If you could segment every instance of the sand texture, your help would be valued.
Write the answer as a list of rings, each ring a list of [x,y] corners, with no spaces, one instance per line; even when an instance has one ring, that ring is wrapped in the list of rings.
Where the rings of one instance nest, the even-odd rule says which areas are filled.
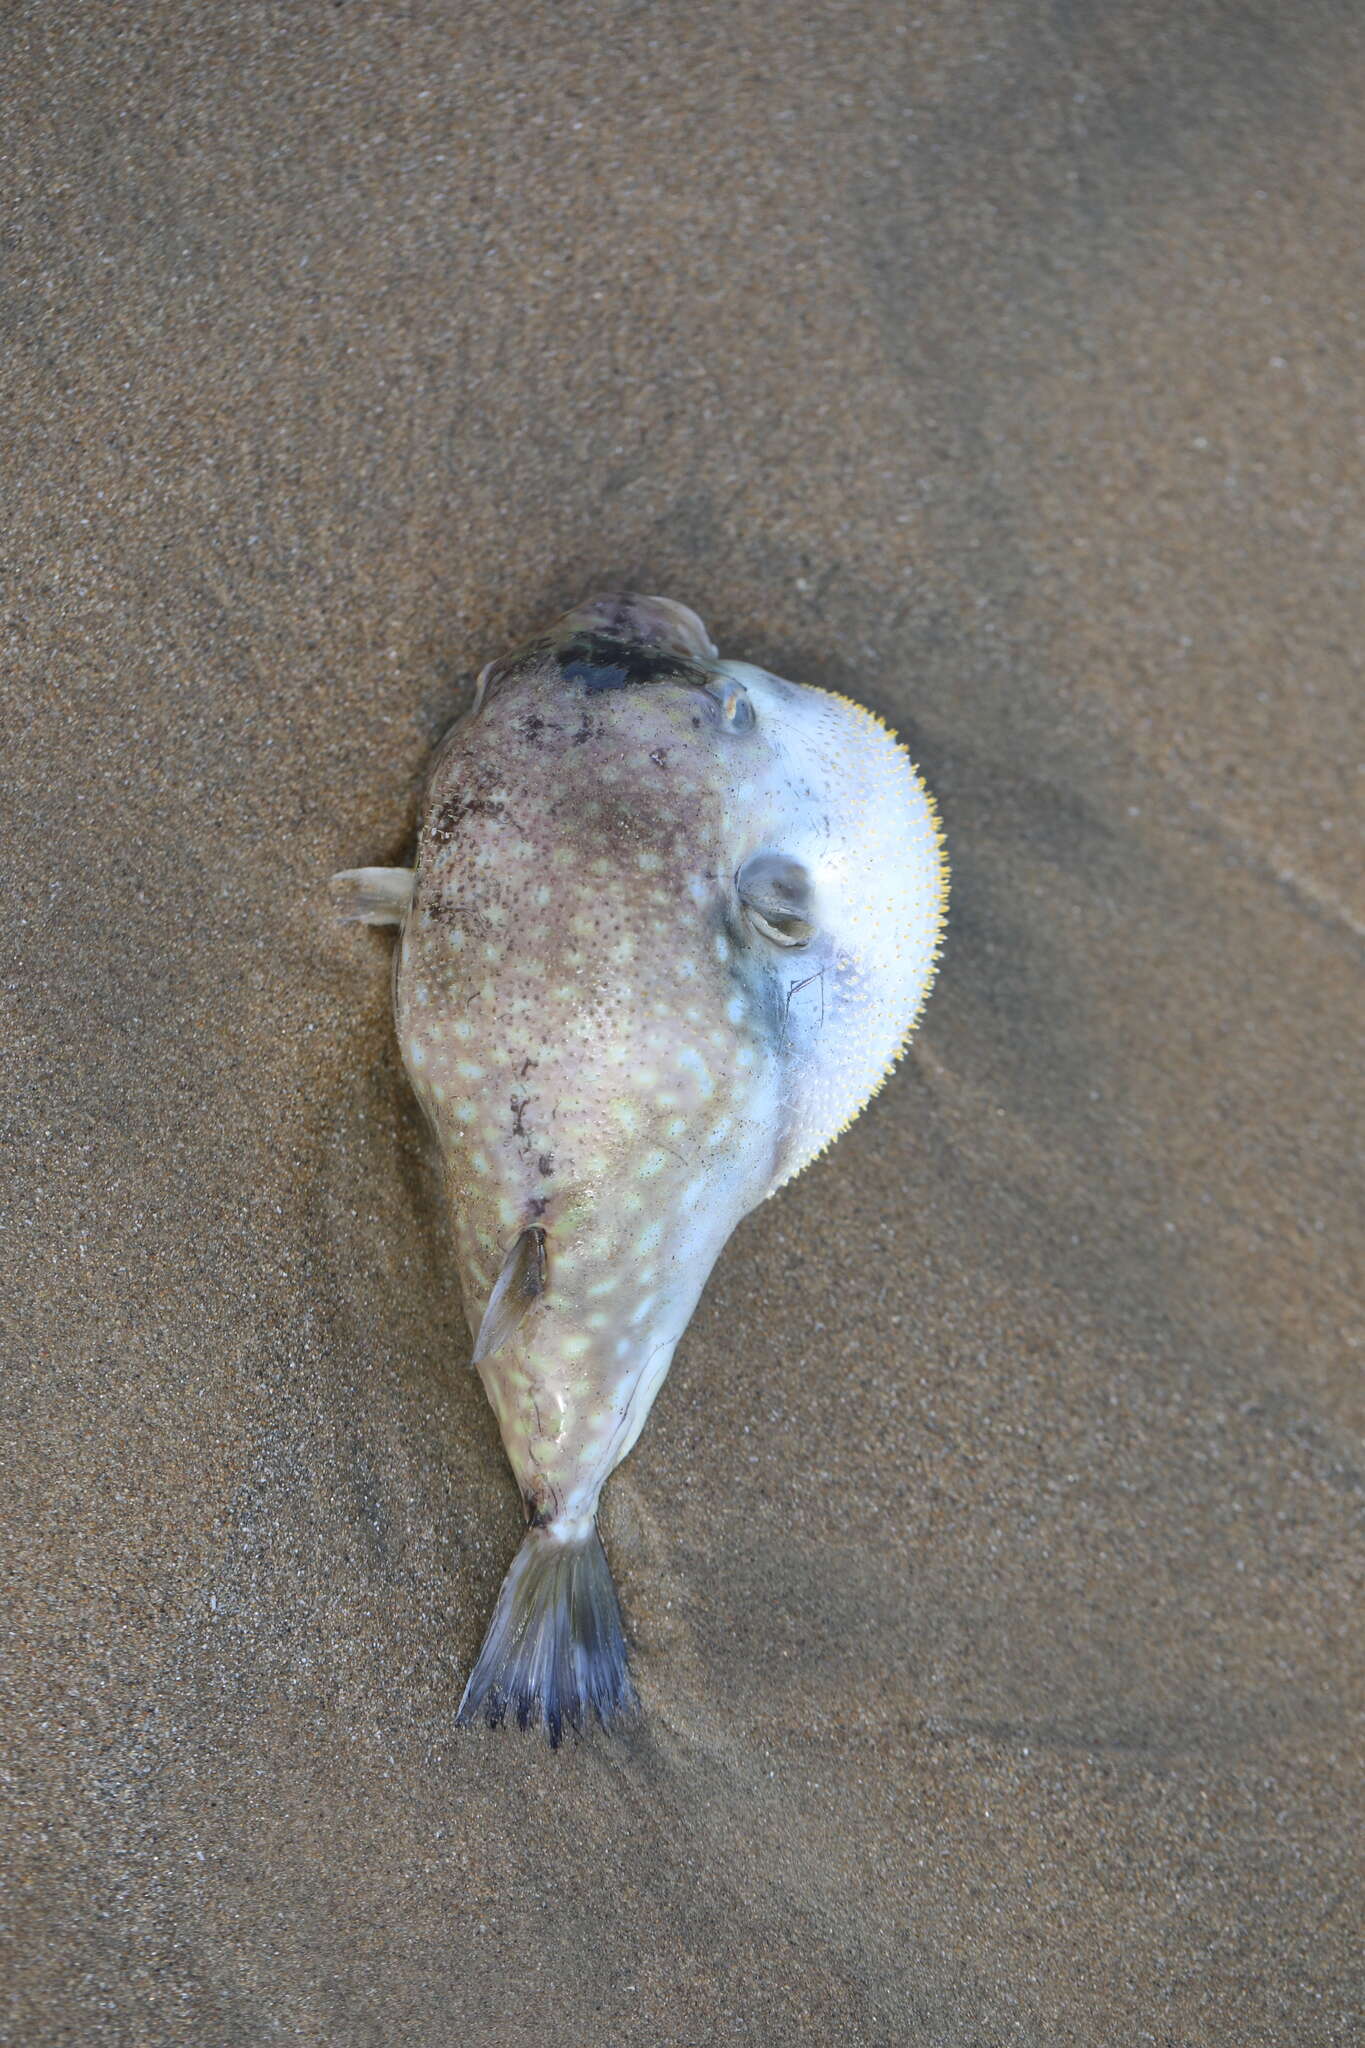
[[[1317,2048],[1359,2040],[1360,1232],[1362,374],[1365,19],[1355,5],[972,0],[895,4],[50,4],[6,8],[0,62],[0,636],[3,640],[3,1654],[3,2041],[25,2048],[770,2043]],[[483,661],[587,591],[622,583],[686,599],[726,651],[856,694],[902,729],[941,802],[955,873],[945,966],[911,1057],[849,1136],[736,1234],[604,1515],[646,1714],[633,1736],[565,1745],[453,1728],[453,1712],[519,1529],[519,1505],[470,1356],[429,1159],[393,1046],[386,937],[329,925],[322,884],[333,867],[405,856],[423,762]]]

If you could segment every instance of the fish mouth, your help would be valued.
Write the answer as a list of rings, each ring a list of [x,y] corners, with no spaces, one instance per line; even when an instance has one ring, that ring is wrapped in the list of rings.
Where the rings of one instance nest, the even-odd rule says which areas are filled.
[[[552,629],[556,638],[599,637],[695,661],[714,661],[718,652],[699,616],[687,606],[665,597],[625,592],[611,592],[589,598],[560,618]]]

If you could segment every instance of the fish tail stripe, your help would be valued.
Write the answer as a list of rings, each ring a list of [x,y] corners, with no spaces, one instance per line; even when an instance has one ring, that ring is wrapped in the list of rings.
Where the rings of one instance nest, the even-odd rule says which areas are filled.
[[[579,1732],[595,1718],[605,1727],[633,1715],[639,1705],[630,1676],[622,1618],[613,1579],[594,1523],[585,1532],[562,1537],[551,1526],[529,1530],[506,1577],[492,1619],[456,1716],[459,1726],[485,1721],[495,1727],[511,1716],[522,1729],[543,1724],[552,1747],[559,1747],[565,1725]]]

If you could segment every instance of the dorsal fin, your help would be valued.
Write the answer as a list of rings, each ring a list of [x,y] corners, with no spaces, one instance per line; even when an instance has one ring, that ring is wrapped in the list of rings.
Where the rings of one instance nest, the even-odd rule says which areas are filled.
[[[545,1231],[537,1226],[523,1231],[508,1254],[492,1290],[480,1327],[473,1354],[473,1363],[477,1365],[501,1348],[513,1334],[530,1306],[545,1291],[547,1260]]]

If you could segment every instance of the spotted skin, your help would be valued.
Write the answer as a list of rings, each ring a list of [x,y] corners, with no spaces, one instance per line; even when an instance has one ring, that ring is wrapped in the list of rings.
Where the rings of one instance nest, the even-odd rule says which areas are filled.
[[[479,709],[450,733],[432,770],[396,979],[397,1027],[404,1063],[440,1142],[471,1329],[477,1332],[504,1258],[527,1228],[545,1232],[546,1286],[510,1339],[479,1368],[533,1520],[565,1528],[592,1517],[603,1482],[633,1445],[714,1262],[737,1221],[844,1126],[899,1051],[931,976],[942,913],[942,869],[935,816],[901,748],[858,707],[681,645],[613,637],[579,614],[486,673]],[[735,875],[765,847],[808,861],[816,878],[816,939],[795,951],[771,945],[751,929],[736,892]]]
[[[715,1260],[739,1219],[815,1156],[858,1112],[900,1053],[933,978],[947,878],[933,805],[895,737],[857,704],[718,657],[696,615],[664,599],[596,598],[483,673],[475,709],[449,732],[432,765],[412,882],[367,869],[349,879],[357,914],[402,924],[394,1003],[403,1063],[440,1143],[468,1319],[476,1338],[505,1261],[532,1251],[513,1327],[478,1362],[534,1532],[568,1544],[587,1540],[603,1482],[634,1444]]]

